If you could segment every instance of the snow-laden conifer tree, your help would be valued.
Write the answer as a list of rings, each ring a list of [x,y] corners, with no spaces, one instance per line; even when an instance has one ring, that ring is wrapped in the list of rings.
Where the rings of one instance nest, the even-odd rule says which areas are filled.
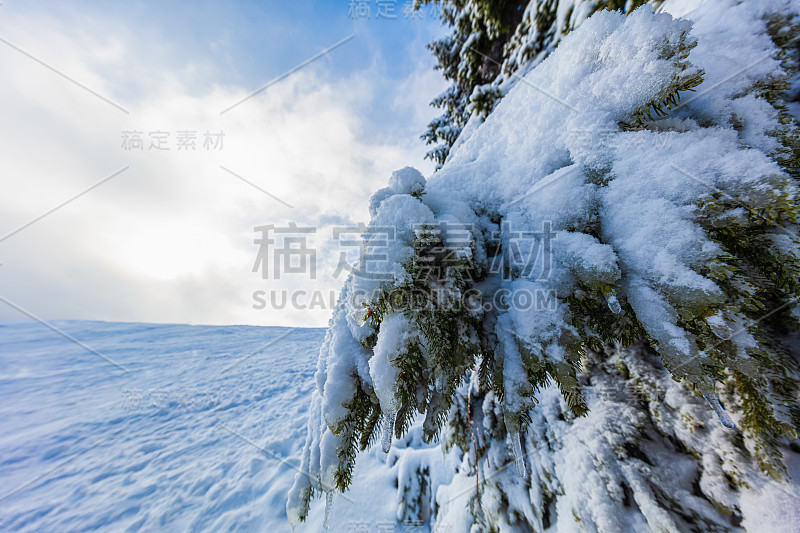
[[[451,84],[431,105],[444,110],[443,114],[431,122],[422,137],[429,144],[438,144],[426,155],[441,167],[460,135],[462,130],[473,116],[477,123],[489,113],[500,98],[529,70],[542,61],[555,47],[562,37],[577,27],[594,12],[603,9],[618,9],[629,13],[646,0],[550,0],[532,1],[527,4],[505,0],[444,0],[436,3],[440,6],[443,22],[452,28],[452,33],[428,45],[437,60],[437,67]],[[432,0],[417,0],[417,4],[423,3],[430,4]]]
[[[791,100],[796,97],[800,17],[796,3],[786,0],[747,2],[707,0],[698,6],[668,0],[654,14],[652,5],[623,11],[564,10],[557,2],[530,2],[522,21],[549,5],[561,20],[583,20],[534,68],[522,64],[535,56],[513,53],[519,74],[485,117],[472,114],[439,171],[428,180],[411,167],[393,173],[388,186],[373,194],[359,267],[347,281],[321,350],[304,456],[286,509],[294,525],[306,519],[313,496],[348,490],[358,451],[380,443],[392,458],[392,439],[436,441],[460,466],[445,481],[430,474],[437,467],[420,462],[398,473],[399,520],[422,520],[443,531],[727,531],[796,528],[800,488],[789,481],[787,466],[797,463],[800,396],[797,343],[800,254],[798,247],[798,130]],[[484,15],[459,10],[484,3],[449,4],[453,20]],[[516,28],[519,42],[537,40],[524,37],[524,22]]]

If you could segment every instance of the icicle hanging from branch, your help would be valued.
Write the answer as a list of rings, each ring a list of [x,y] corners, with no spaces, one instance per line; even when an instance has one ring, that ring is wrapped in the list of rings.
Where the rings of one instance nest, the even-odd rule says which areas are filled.
[[[386,413],[386,419],[384,423],[382,437],[382,451],[387,454],[390,450],[393,436],[394,428],[396,417],[396,411],[393,410]]]
[[[527,469],[525,459],[522,448],[520,432],[516,431],[510,434],[511,444],[512,442],[512,448],[516,463],[517,471],[520,477],[525,478],[527,473]]]
[[[332,511],[332,507],[335,493],[333,489],[326,492],[326,500],[323,527],[325,530],[329,529],[330,525]]]

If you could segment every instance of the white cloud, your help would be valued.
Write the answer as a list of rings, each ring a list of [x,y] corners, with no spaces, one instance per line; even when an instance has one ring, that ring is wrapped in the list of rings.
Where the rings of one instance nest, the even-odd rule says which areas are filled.
[[[5,116],[0,121],[0,141],[4,154],[0,162],[0,238],[123,167],[128,170],[0,243],[0,295],[43,317],[132,321],[283,325],[325,325],[331,310],[253,310],[252,293],[257,290],[317,290],[327,295],[343,282],[329,276],[337,252],[325,244],[333,225],[367,220],[366,201],[371,192],[385,183],[392,170],[411,163],[429,174],[431,166],[421,160],[426,148],[415,137],[404,136],[411,120],[422,130],[427,101],[441,90],[441,79],[421,71],[406,85],[397,87],[396,106],[405,111],[382,140],[366,137],[371,125],[367,109],[385,83],[364,71],[342,80],[328,77],[334,56],[310,66],[224,114],[219,112],[245,97],[252,89],[216,82],[203,92],[185,85],[175,73],[189,67],[169,65],[137,62],[136,41],[124,30],[87,36],[47,17],[23,15],[3,22],[3,38],[130,111],[126,114],[0,42],[0,65],[6,74],[0,93]],[[253,227],[265,224],[287,225],[320,226],[315,241],[321,247],[317,281],[300,275],[265,281],[250,271],[256,257]],[[144,131],[145,150],[137,151],[122,148],[122,131]],[[197,150],[177,151],[175,138],[181,129],[197,131]],[[169,152],[149,150],[149,131],[169,131]],[[225,132],[222,150],[203,150],[203,132]],[[287,203],[290,208],[221,169],[220,164]],[[23,318],[18,312],[0,303],[0,319]],[[116,95],[128,95],[134,74],[138,78],[136,96],[116,101]],[[198,63],[196,70],[213,73],[213,66]],[[348,53],[345,45],[336,53]]]

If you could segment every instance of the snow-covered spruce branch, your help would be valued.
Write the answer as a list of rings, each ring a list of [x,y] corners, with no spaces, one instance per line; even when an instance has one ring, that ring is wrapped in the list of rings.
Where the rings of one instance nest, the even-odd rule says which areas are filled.
[[[776,444],[783,435],[796,438],[800,417],[797,362],[782,344],[781,332],[798,326],[790,312],[800,297],[798,231],[797,125],[782,114],[776,95],[797,64],[786,57],[731,87],[721,84],[720,93],[681,104],[680,93],[696,89],[701,95],[704,72],[713,72],[714,43],[703,49],[703,36],[696,42],[690,23],[644,7],[627,16],[617,12],[598,12],[565,38],[553,53],[511,89],[485,121],[449,155],[445,166],[428,182],[414,169],[399,170],[370,200],[371,229],[391,228],[395,240],[364,239],[361,271],[388,273],[388,277],[352,275],[347,281],[321,350],[303,460],[286,508],[293,525],[305,520],[314,494],[348,489],[357,453],[376,443],[385,425],[387,438],[403,436],[417,413],[424,414],[423,433],[429,442],[443,434],[446,446],[472,447],[463,397],[471,376],[478,387],[487,447],[473,455],[492,456],[490,470],[501,472],[513,450],[522,479],[513,482],[502,473],[485,484],[506,498],[484,500],[487,515],[474,508],[473,522],[485,530],[522,523],[539,532],[557,489],[544,466],[526,463],[523,456],[535,440],[554,443],[546,425],[557,425],[551,414],[534,408],[556,388],[567,407],[560,418],[585,416],[590,406],[580,381],[593,368],[598,382],[613,382],[611,360],[649,390],[650,422],[631,409],[630,433],[597,449],[612,463],[648,427],[667,433],[648,378],[668,372],[688,406],[693,389],[728,427],[736,423],[743,445],[767,474],[779,479],[784,471]],[[682,524],[716,521],[713,509],[695,509],[677,517],[674,502],[662,499],[644,467],[623,463],[613,473],[631,490],[647,521],[678,531]],[[537,506],[527,509],[507,499],[514,485],[541,491]],[[501,293],[533,295],[533,305],[495,305]],[[608,356],[608,345],[629,346],[640,340],[650,346],[627,355]],[[730,494],[721,490],[712,495],[718,508],[731,510]],[[744,486],[748,481],[725,462],[725,475]],[[588,142],[577,132],[603,133],[602,142]],[[444,227],[456,230],[461,238],[448,239]],[[777,41],[765,35],[767,45],[778,51]],[[536,305],[536,295],[548,295],[544,305]],[[725,413],[717,393],[728,399]],[[524,435],[533,420],[534,435]],[[542,93],[557,95],[564,105]]]

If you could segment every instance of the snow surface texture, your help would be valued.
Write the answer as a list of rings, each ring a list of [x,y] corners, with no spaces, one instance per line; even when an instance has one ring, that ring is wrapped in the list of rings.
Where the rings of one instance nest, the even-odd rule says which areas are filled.
[[[123,365],[128,374],[94,354],[35,323],[0,323],[0,531],[7,532],[144,531],[291,532],[285,513],[285,495],[297,471],[317,353],[325,331],[312,329],[129,324],[59,321],[54,325],[95,351]],[[386,468],[377,450],[373,457],[363,456],[352,492],[337,498],[331,531],[350,531],[350,523],[365,519],[374,524],[394,524],[396,509],[394,479],[410,458],[394,468]],[[322,509],[313,509],[308,531],[321,531]]]
[[[503,347],[504,397],[501,405],[489,392],[480,405],[485,420],[504,415],[511,434],[492,443],[489,460],[480,464],[485,494],[475,495],[475,467],[465,452],[454,480],[421,498],[435,514],[433,527],[467,533],[473,529],[475,497],[500,531],[516,531],[523,521],[538,531],[663,531],[704,530],[798,531],[798,484],[778,484],[764,478],[733,432],[732,424],[713,395],[714,382],[701,377],[703,353],[678,322],[677,305],[711,306],[723,297],[720,287],[697,271],[722,254],[719,245],[708,238],[697,220],[697,201],[718,192],[731,198],[798,198],[797,187],[773,160],[778,144],[769,133],[781,129],[774,108],[749,93],[755,82],[777,78],[782,71],[763,19],[768,13],[796,14],[797,2],[710,0],[699,2],[667,1],[658,15],[647,6],[626,17],[619,13],[598,12],[563,40],[553,54],[514,85],[486,120],[468,125],[442,169],[428,180],[422,200],[398,183],[421,183],[404,168],[369,202],[374,226],[397,226],[399,244],[388,252],[383,271],[394,273],[394,287],[404,284],[416,224],[445,220],[480,227],[477,213],[499,214],[505,222],[530,231],[549,223],[557,235],[551,275],[545,280],[517,279],[506,284],[512,291],[550,289],[569,295],[580,282],[618,282],[648,335],[658,343],[661,358],[676,376],[692,378],[709,401],[687,394],[645,350],[618,353],[613,361],[627,370],[614,372],[607,362],[596,362],[599,374],[587,387],[590,416],[573,421],[556,387],[541,391],[525,441],[517,444],[513,432],[520,423],[507,416],[533,406],[517,340],[555,364],[564,360],[559,337],[573,328],[559,309],[549,313],[524,313],[512,310],[498,319],[497,335]],[[380,287],[379,280],[350,279],[342,295],[343,308],[334,315],[320,357],[303,464],[313,476],[298,476],[287,506],[293,525],[303,516],[303,499],[311,490],[329,492],[346,442],[337,429],[344,427],[360,381],[375,390],[382,408],[394,410],[392,354],[419,334],[399,316],[390,316],[376,333],[358,306],[346,304],[355,291]],[[618,123],[632,121],[639,110],[666,97],[663,88],[702,72],[705,80],[670,116],[639,131],[624,131]],[[740,327],[740,318],[733,312],[711,317],[708,326],[717,332],[733,331],[739,359],[730,365],[746,373],[754,338]],[[619,390],[631,384],[649,389],[641,402],[620,402],[598,392]],[[590,226],[587,213],[599,219],[603,242],[573,229]],[[678,43],[689,48],[698,41],[687,62],[672,61]],[[507,444],[528,455],[516,474]],[[797,480],[796,454],[786,449],[787,467]],[[615,314],[621,310],[616,295],[608,294],[608,306]],[[377,333],[374,354],[363,345]],[[418,464],[421,479],[434,468]],[[606,134],[587,143],[584,134]],[[377,250],[366,241],[364,256]],[[690,20],[673,19],[669,11]],[[648,376],[660,376],[655,386]]]

